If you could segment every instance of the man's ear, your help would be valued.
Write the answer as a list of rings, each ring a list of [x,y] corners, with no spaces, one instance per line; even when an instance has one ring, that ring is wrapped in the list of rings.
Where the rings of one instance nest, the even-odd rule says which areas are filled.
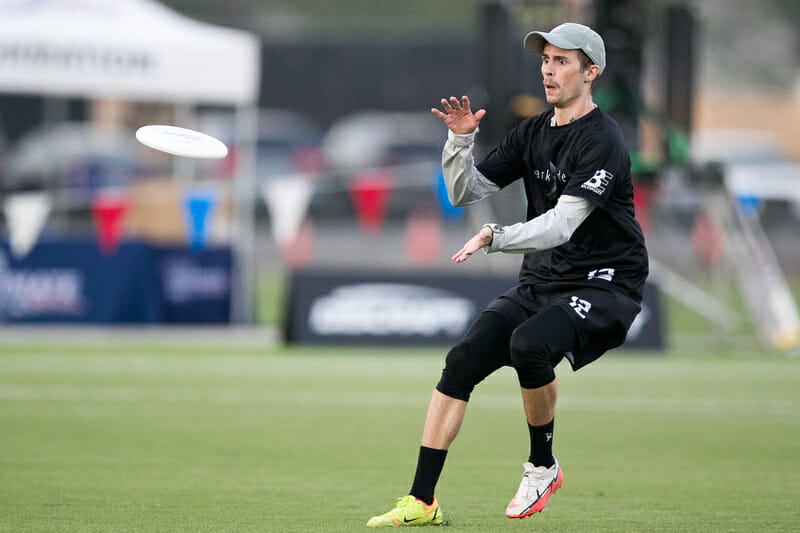
[[[594,81],[599,75],[599,65],[593,64],[588,67],[585,71],[585,81],[590,82]]]

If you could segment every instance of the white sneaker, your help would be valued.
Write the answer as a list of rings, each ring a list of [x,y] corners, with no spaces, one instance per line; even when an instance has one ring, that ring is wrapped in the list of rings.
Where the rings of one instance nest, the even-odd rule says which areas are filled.
[[[507,507],[505,515],[510,518],[525,518],[543,510],[549,498],[562,484],[563,475],[558,463],[554,458],[555,464],[549,468],[543,467],[536,467],[530,462],[524,463],[524,471],[522,479],[516,494]]]

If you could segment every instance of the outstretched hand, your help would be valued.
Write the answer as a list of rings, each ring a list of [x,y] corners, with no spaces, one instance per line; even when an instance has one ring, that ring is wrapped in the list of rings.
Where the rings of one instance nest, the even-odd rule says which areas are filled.
[[[465,262],[472,254],[491,243],[493,239],[493,233],[491,229],[487,227],[483,227],[480,231],[464,244],[461,250],[452,256],[451,260],[457,263]]]
[[[486,113],[485,109],[481,109],[473,114],[471,110],[469,98],[465,95],[459,100],[452,95],[449,100],[443,98],[441,101],[443,112],[436,108],[432,108],[431,112],[442,120],[448,128],[456,134],[465,134],[473,132],[477,128],[480,121]]]

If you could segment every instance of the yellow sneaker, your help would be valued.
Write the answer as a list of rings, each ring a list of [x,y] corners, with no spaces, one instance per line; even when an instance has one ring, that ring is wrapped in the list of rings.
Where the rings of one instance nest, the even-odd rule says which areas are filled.
[[[442,524],[442,513],[439,507],[438,501],[434,498],[432,504],[428,505],[413,496],[409,495],[399,499],[395,508],[385,514],[373,517],[365,524],[369,527],[437,525]]]

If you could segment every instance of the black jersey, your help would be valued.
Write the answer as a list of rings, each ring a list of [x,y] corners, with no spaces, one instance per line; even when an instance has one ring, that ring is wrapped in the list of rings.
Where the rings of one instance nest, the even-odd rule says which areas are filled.
[[[530,285],[571,283],[579,285],[586,281],[602,279],[611,282],[612,286],[640,300],[648,268],[647,254],[641,229],[634,217],[633,190],[629,158],[619,125],[606,114],[597,108],[579,119],[562,126],[551,126],[552,110],[525,119],[512,129],[499,145],[477,167],[482,174],[502,188],[518,179],[523,179],[528,206],[527,221],[553,208],[562,194],[586,198],[597,206],[573,234],[569,242],[552,249],[525,254],[520,273],[520,283]]]

